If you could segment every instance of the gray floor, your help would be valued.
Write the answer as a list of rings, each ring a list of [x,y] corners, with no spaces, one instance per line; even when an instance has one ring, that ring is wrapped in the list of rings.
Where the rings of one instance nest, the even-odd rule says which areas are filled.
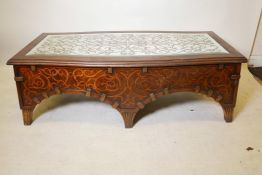
[[[188,93],[179,93],[172,96],[163,98],[147,106],[138,114],[142,117],[132,129],[125,129],[120,114],[108,105],[79,96],[72,96],[68,95],[56,96],[42,102],[34,112],[35,123],[28,127],[23,126],[21,112],[19,108],[12,68],[5,66],[0,66],[0,104],[1,108],[0,119],[0,175],[46,175],[93,174],[97,175],[114,174],[140,175],[145,174],[160,175],[158,174],[171,175],[177,174],[186,175],[234,175],[262,175],[262,87],[252,76],[244,65],[239,89],[237,105],[235,109],[235,119],[233,123],[228,124],[224,122],[222,109],[217,103],[210,99],[199,95]],[[248,151],[248,146],[254,149]]]

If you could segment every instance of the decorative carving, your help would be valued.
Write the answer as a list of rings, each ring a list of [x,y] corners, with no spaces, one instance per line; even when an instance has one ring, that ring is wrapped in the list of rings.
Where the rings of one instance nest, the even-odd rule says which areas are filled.
[[[113,68],[109,67],[111,68],[108,68],[108,73],[113,73]]]
[[[31,67],[31,71],[35,72],[36,70],[36,66],[32,65]]]
[[[61,94],[61,91],[59,87],[55,87],[55,90],[56,94]]]
[[[238,75],[234,74],[232,76],[231,74],[231,79],[236,80],[234,79],[239,79],[240,77],[240,75],[236,74]]]
[[[137,102],[137,106],[141,109],[145,108],[144,107],[144,104],[141,102]]]
[[[221,69],[225,68],[224,67],[224,64],[219,64],[218,68]]]
[[[113,108],[117,108],[119,106],[119,102],[114,102],[112,106]]]
[[[89,97],[91,96],[91,89],[89,88],[86,89],[86,94],[85,95]]]
[[[22,76],[18,77],[14,77],[14,79],[16,82],[20,82],[24,81],[24,77],[20,77]]]
[[[142,70],[143,73],[145,73],[149,70],[148,69],[147,67],[143,67]]]
[[[169,91],[168,93],[168,88],[164,88],[164,95],[168,95]]]
[[[46,99],[49,97],[47,92],[42,92],[42,96]]]
[[[200,91],[200,86],[197,86],[194,88],[196,93],[199,93]]]
[[[207,93],[208,96],[212,96],[213,92],[212,88],[211,90],[210,88]]]
[[[232,77],[239,74],[237,71],[240,64],[227,64],[226,68],[221,70],[217,70],[217,65],[180,66],[176,67],[157,67],[151,68],[146,74],[139,68],[114,68],[114,74],[108,74],[108,68],[102,68],[68,67],[56,66],[39,66],[35,72],[32,72],[30,66],[19,66],[15,69],[21,76],[25,77],[24,81],[20,82],[21,86],[19,92],[22,99],[20,102],[22,107],[26,106],[32,108],[42,100],[56,94],[65,93],[81,94],[93,97],[110,104],[115,108],[121,112],[125,109],[129,109],[138,110],[144,108],[144,106],[162,96],[175,92],[179,92],[183,91],[203,93],[215,99],[221,104],[234,105],[237,87],[237,84],[233,83],[239,79],[232,81]]]
[[[40,104],[41,101],[36,97],[33,97],[33,101],[38,104]]]
[[[208,54],[228,54],[228,51],[226,50],[207,33],[180,33],[182,32],[174,33],[164,33],[160,32],[140,33],[132,32],[124,33],[118,32],[120,33],[96,33],[56,35],[49,35],[30,51],[27,55],[60,55],[69,56],[73,55],[92,56],[140,56],[147,55],[145,56],[154,55],[185,55]]]
[[[215,100],[219,102],[220,101],[221,101],[223,97],[220,95],[218,95]]]
[[[150,96],[151,100],[154,101],[156,100],[155,94],[153,93],[151,93]]]
[[[104,102],[103,101],[105,100],[106,96],[106,94],[101,94],[100,97],[100,101]]]

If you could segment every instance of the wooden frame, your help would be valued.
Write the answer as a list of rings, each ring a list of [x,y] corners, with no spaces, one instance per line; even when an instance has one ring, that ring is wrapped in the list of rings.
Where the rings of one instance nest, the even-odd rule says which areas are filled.
[[[32,117],[35,106],[48,97],[62,93],[79,94],[95,98],[99,100],[110,104],[121,113],[125,123],[125,127],[129,128],[133,126],[136,113],[146,105],[162,96],[178,92],[194,92],[204,94],[214,99],[221,104],[224,111],[224,117],[227,122],[232,122],[233,110],[236,103],[237,92],[240,73],[241,63],[246,62],[246,58],[219,37],[213,32],[206,32],[230,53],[228,54],[207,54],[195,55],[173,56],[142,56],[138,58],[126,57],[123,61],[123,57],[98,57],[50,56],[26,56],[26,54],[46,36],[61,33],[42,34],[33,41],[7,62],[10,65],[14,65],[15,78],[19,98],[20,106],[23,112],[24,124],[29,126],[32,122]]]

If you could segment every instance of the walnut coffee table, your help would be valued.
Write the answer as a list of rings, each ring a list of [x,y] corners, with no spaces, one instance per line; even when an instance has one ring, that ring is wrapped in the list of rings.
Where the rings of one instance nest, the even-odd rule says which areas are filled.
[[[114,108],[119,111],[123,118],[126,129],[133,126],[136,113],[147,104],[154,101],[163,96],[179,92],[194,92],[204,94],[216,100],[222,107],[224,111],[224,118],[227,123],[232,121],[233,110],[236,103],[237,92],[240,75],[241,63],[247,62],[246,58],[238,52],[232,47],[212,32],[163,32],[159,31],[155,32],[98,32],[76,33],[43,33],[7,62],[7,64],[14,66],[15,77],[20,105],[23,113],[24,124],[29,126],[32,122],[32,117],[35,106],[45,99],[51,96],[64,93],[73,94],[80,94],[98,99],[103,102],[108,103]]]

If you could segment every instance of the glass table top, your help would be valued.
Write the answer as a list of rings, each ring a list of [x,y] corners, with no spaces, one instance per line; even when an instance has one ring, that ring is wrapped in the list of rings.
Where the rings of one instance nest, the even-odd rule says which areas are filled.
[[[202,54],[228,54],[228,51],[222,47],[222,46],[206,33],[135,33],[129,32],[119,33],[112,33],[97,33],[73,34],[47,35],[43,40],[30,50],[26,55],[29,56],[36,56],[40,55],[49,56],[117,56],[163,56],[189,55]]]

